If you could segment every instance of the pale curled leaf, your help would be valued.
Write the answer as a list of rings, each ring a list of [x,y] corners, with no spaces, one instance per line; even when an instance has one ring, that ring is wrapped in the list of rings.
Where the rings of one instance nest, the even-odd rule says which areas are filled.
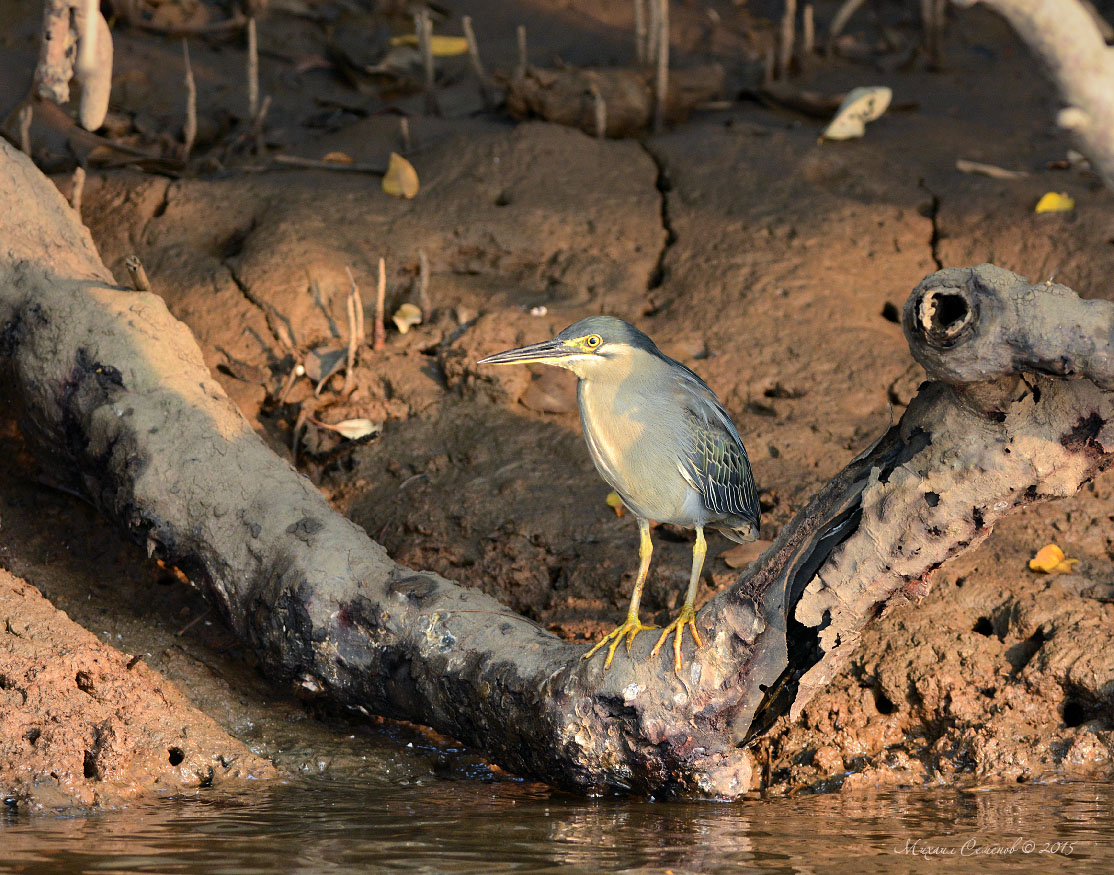
[[[342,421],[334,424],[329,424],[315,420],[311,420],[317,427],[336,432],[348,440],[355,440],[378,433],[381,429],[382,425],[365,418],[357,418]]]
[[[849,92],[829,124],[821,135],[823,139],[840,140],[863,137],[866,123],[877,119],[886,111],[892,99],[892,90],[885,86],[857,87]]]
[[[419,192],[419,179],[416,171],[410,162],[393,151],[390,156],[388,168],[383,178],[382,185],[383,191],[391,196],[409,199],[414,197]]]
[[[415,304],[407,302],[401,305],[392,316],[392,320],[401,334],[407,333],[412,327],[421,323],[422,319],[421,310]]]

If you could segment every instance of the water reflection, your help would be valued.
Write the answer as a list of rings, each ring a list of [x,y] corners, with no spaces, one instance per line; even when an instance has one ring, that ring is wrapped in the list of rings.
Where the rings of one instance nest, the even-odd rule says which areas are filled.
[[[424,780],[354,782],[324,775],[228,797],[209,795],[163,800],[122,811],[75,817],[15,815],[0,822],[0,868],[59,872],[260,873],[277,871],[315,873],[382,871],[447,872],[542,872],[546,871],[731,872],[741,870],[795,873],[828,872],[851,864],[857,873],[907,871],[925,865],[924,856],[978,856],[978,865],[1042,871],[1068,857],[1079,871],[1096,870],[1110,858],[1114,788],[1097,785],[1054,785],[973,791],[906,791],[867,796],[825,795],[724,804],[661,803],[616,799],[582,800],[513,780],[433,779],[427,772]],[[997,848],[997,855],[975,854]]]

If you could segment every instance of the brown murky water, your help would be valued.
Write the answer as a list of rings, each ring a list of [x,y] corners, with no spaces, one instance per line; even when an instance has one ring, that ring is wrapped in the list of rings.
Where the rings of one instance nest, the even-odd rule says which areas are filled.
[[[445,872],[639,871],[644,872],[830,872],[852,864],[857,873],[915,871],[935,864],[965,872],[1008,866],[1017,871],[1044,871],[1063,862],[1077,872],[1108,871],[1114,851],[1114,786],[1089,784],[1048,784],[966,791],[896,791],[867,796],[815,795],[724,804],[576,798],[495,774],[465,753],[378,740],[371,742],[350,740],[343,768],[318,761],[325,771],[230,797],[213,793],[159,800],[123,810],[77,816],[0,814],[0,871],[197,873],[344,872],[392,871]],[[304,768],[318,769],[311,757]],[[948,862],[927,862],[938,855]]]

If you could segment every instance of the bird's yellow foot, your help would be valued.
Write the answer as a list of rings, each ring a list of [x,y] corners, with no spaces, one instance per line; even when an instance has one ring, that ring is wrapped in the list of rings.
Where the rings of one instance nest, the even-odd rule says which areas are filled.
[[[651,653],[651,657],[656,657],[670,634],[674,634],[674,662],[675,672],[679,674],[682,669],[682,663],[681,650],[683,634],[686,624],[690,629],[691,633],[698,647],[703,647],[703,643],[695,623],[695,612],[692,604],[685,604],[678,618],[667,626],[663,631]]]
[[[609,668],[619,644],[626,638],[626,650],[629,655],[635,636],[641,631],[659,628],[652,624],[648,625],[642,624],[636,615],[629,614],[625,622],[601,639],[583,658],[588,660],[606,644],[611,640],[604,666],[605,670]]]

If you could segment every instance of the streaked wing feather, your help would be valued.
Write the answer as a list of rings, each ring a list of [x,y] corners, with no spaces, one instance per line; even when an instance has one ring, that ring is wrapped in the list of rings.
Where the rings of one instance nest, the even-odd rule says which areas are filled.
[[[757,523],[759,516],[758,497],[746,451],[736,428],[712,391],[696,374],[683,367],[678,377],[678,390],[691,423],[685,443],[685,456],[680,465],[684,478],[703,495],[706,507],[718,514],[731,514]]]

